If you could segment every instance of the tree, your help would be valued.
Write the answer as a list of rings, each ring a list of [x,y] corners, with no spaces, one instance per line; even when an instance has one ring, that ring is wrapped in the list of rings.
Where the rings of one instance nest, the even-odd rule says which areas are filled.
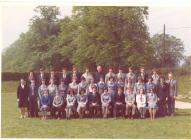
[[[190,68],[191,68],[191,55],[189,56],[185,56],[184,63],[183,62],[183,67]]]
[[[164,67],[174,67],[178,66],[181,61],[184,57],[183,53],[184,51],[184,46],[182,41],[174,36],[167,34],[165,36],[165,47],[164,49],[163,42],[163,34],[155,34],[151,39],[151,45],[154,49],[154,57],[153,62],[152,64],[157,67],[161,67],[163,66],[162,63],[164,60]]]

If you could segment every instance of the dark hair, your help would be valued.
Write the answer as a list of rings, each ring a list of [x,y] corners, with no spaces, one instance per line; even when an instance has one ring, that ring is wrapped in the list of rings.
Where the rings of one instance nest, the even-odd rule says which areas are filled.
[[[84,88],[81,88],[79,94],[81,94],[82,90],[84,94],[86,91]]]
[[[84,76],[82,76],[81,78],[81,82],[83,80],[86,80]]]
[[[110,79],[108,80],[113,79],[115,78],[112,76],[108,78]]]

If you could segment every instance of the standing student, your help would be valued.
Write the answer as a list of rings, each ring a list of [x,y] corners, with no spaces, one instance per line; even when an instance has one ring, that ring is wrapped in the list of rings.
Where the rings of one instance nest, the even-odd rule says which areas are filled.
[[[38,80],[38,82],[37,87],[38,85],[39,87],[42,82],[42,80],[44,80],[46,85],[48,85],[48,79],[44,72],[44,71],[41,67],[40,69],[40,73],[37,80]]]
[[[151,89],[155,89],[155,83],[154,85],[153,80],[151,76],[150,78],[149,76],[148,81],[145,85],[145,89],[146,93],[149,93]]]
[[[33,71],[30,71],[29,74],[27,83],[30,85],[31,84],[31,80],[35,80],[36,82],[36,78],[35,75]]]
[[[41,108],[41,99],[44,94],[44,93],[47,89],[47,87],[45,83],[45,80],[43,79],[41,80],[41,84],[38,89],[39,105]]]
[[[77,97],[77,102],[78,104],[77,111],[79,115],[79,118],[83,118],[84,114],[85,114],[86,107],[88,100],[87,94],[86,96],[85,94],[86,90],[85,89],[81,89],[78,96]]]
[[[125,97],[123,91],[123,89],[122,88],[118,88],[117,94],[114,95],[114,116],[116,119],[120,111],[122,116],[124,119],[125,115],[124,113],[125,109]]]
[[[49,80],[49,82],[52,78],[54,81],[55,85],[57,85],[58,87],[59,83],[59,80],[57,75],[56,75],[54,70],[51,70]]]
[[[140,115],[141,119],[144,119],[145,118],[146,108],[146,94],[145,96],[144,91],[145,90],[141,89],[139,90],[139,94],[136,95],[137,108],[138,108]]]
[[[105,87],[106,89],[106,83],[105,85],[104,78],[102,77],[100,77],[100,79],[98,83],[97,82],[98,92],[100,95],[104,92]]]
[[[126,110],[126,115],[129,119],[133,119],[135,115],[136,108],[135,101],[135,93],[134,95],[131,88],[127,88],[126,93],[125,91],[125,96]]]
[[[61,81],[59,82],[61,82],[59,86],[58,85],[58,90],[59,90],[63,98],[63,99],[67,99],[66,98],[68,87],[65,83],[65,79],[61,79]]]
[[[100,95],[97,91],[96,87],[93,87],[92,95],[91,93],[89,96],[89,102],[90,116],[93,118],[98,117],[98,113],[100,108],[101,100]]]
[[[133,86],[136,82],[136,76],[133,72],[133,71],[132,67],[129,67],[129,71],[126,75],[125,82],[126,82],[130,79],[131,79]]]
[[[117,88],[121,88],[124,89],[125,85],[125,80],[121,79],[123,78],[118,78],[117,84]]]
[[[54,79],[50,79],[50,83],[47,88],[49,92],[50,100],[50,105],[52,108],[52,103],[55,95],[56,93],[57,87],[54,82]]]
[[[102,110],[102,112],[103,118],[107,118],[108,116],[109,111],[109,107],[111,100],[111,98],[108,93],[108,89],[106,88],[104,88],[104,90],[102,94],[101,95]]]
[[[89,93],[88,92],[88,83],[87,83],[85,78],[82,76],[81,79],[81,81],[78,85],[78,95],[80,93],[81,89],[84,89],[85,90],[85,94]]]
[[[109,71],[105,76],[105,83],[107,83],[108,82],[110,77],[113,77],[113,80],[116,81],[116,77],[115,73],[114,73],[112,68],[110,66]]]
[[[98,83],[99,82],[101,77],[104,79],[105,79],[105,74],[104,74],[101,66],[99,64],[97,67],[97,73],[96,71],[95,76],[94,80],[95,78],[95,83]]]
[[[58,119],[59,121],[62,116],[63,105],[64,101],[62,96],[59,90],[57,90],[56,93],[55,97],[54,97],[52,105],[52,109],[51,109],[53,117],[56,118],[56,112],[58,112]]]
[[[17,89],[17,98],[18,106],[20,110],[21,115],[20,118],[25,118],[26,116],[27,109],[28,105],[29,88],[27,87],[26,82],[22,77],[20,80],[20,84]]]
[[[75,95],[77,95],[78,92],[78,88],[77,77],[73,77],[72,81],[69,85],[68,88],[72,89]]]
[[[77,71],[77,67],[73,66],[72,72],[70,76],[70,79],[73,79],[75,76],[77,84],[80,82],[80,78],[81,76],[79,72]]]
[[[125,81],[125,77],[126,79],[125,73],[123,73],[123,71],[121,67],[119,67],[119,70],[117,74],[116,75],[116,79],[117,81],[122,80],[124,83]]]
[[[168,75],[168,80],[167,81],[169,89],[168,105],[168,111],[169,115],[174,116],[175,112],[175,102],[177,94],[177,83],[173,76],[172,72],[171,71]]]
[[[86,79],[86,81],[89,85],[90,83],[90,81],[94,79],[92,75],[89,71],[89,68],[86,68],[85,71],[85,73],[81,75]]]
[[[117,90],[117,86],[115,82],[113,77],[110,77],[108,82],[107,83],[108,92],[111,97],[112,101],[113,101],[114,94],[115,94]]]
[[[152,76],[153,82],[155,85],[156,86],[158,86],[160,77],[159,76],[157,73],[157,70],[155,68],[151,71],[153,72]]]
[[[38,101],[37,103],[38,97],[38,89],[36,85],[35,84],[35,80],[31,80],[31,84],[29,86],[29,103],[30,117],[38,117]]]
[[[143,89],[145,93],[145,85],[141,77],[138,77],[138,81],[139,82],[135,83],[133,91],[136,96],[138,94],[140,89]]]
[[[162,76],[161,75],[159,85],[157,87],[158,105],[158,110],[159,116],[165,116],[167,113],[167,100],[169,96],[168,93],[168,86],[166,82],[165,83],[165,78],[166,77]]]
[[[40,109],[42,113],[42,118],[40,119],[45,120],[47,119],[47,111],[49,110],[50,106],[50,97],[47,89],[42,96],[43,97],[39,100],[41,100],[41,104],[42,104]]]
[[[142,77],[141,78],[143,82],[143,83],[147,83],[148,81],[148,75],[145,71],[144,67],[141,67],[140,70],[140,74],[139,72],[138,77]]]
[[[134,84],[135,85],[132,80],[131,78],[128,78],[125,83],[124,87],[124,91],[126,91],[129,87],[133,93],[134,88]]]
[[[68,73],[66,68],[64,67],[62,70],[62,72],[60,76],[60,84],[62,79],[64,80],[66,85],[68,86],[68,85],[71,81],[69,73]]]
[[[76,103],[76,95],[75,95],[73,90],[69,88],[68,93],[66,99],[67,105],[66,106],[66,110],[65,108],[66,112],[66,118],[67,120],[71,118],[72,112],[74,114],[76,111],[76,105],[75,107]]]
[[[157,97],[156,92],[155,94],[153,89],[150,89],[149,93],[147,95],[147,99],[149,111],[150,116],[151,120],[154,120],[155,118],[156,113],[157,109]]]

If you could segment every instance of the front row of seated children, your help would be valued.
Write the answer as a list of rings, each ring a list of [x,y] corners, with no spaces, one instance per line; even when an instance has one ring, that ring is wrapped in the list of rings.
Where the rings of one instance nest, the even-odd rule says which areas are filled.
[[[96,118],[99,117],[102,113],[103,118],[108,118],[109,116],[108,115],[114,116],[116,119],[119,115],[124,118],[128,117],[129,119],[133,119],[137,113],[138,113],[141,119],[144,119],[146,116],[146,112],[148,108],[151,120],[154,120],[155,118],[156,113],[157,109],[157,97],[152,88],[147,94],[144,94],[144,90],[140,89],[138,94],[137,95],[133,94],[131,88],[127,88],[127,89],[124,95],[123,90],[122,88],[118,88],[117,93],[113,95],[115,96],[110,96],[107,88],[104,88],[103,94],[99,94],[96,87],[93,87],[92,92],[87,95],[86,91],[82,88],[79,93],[79,95],[75,95],[73,90],[69,88],[67,95],[63,97],[58,89],[56,93],[51,105],[51,100],[49,95],[48,90],[45,91],[43,96],[41,97],[40,102],[41,105],[40,110],[42,113],[42,120],[45,120],[47,117],[47,112],[50,111],[53,118],[56,118],[61,119],[64,113],[66,117],[66,119],[70,119],[72,115],[73,116],[79,115],[79,118],[83,118],[87,113],[92,118]],[[58,115],[55,114],[58,113]]]

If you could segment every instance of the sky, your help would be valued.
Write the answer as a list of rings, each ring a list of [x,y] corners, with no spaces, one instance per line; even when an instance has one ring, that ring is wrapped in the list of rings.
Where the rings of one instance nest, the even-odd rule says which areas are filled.
[[[185,50],[185,55],[191,55],[191,7],[180,7],[182,6],[170,7],[166,6],[164,7],[152,6],[150,7],[149,8],[149,15],[148,19],[146,22],[147,26],[148,24],[150,34],[152,35],[156,33],[162,33],[163,31],[163,26],[165,23],[166,27],[166,33],[169,34],[173,35],[182,40],[184,44]],[[20,34],[27,31],[29,27],[29,21],[35,14],[34,10],[35,6],[16,6],[12,5],[14,6],[3,6],[1,12],[2,16],[1,20],[2,24],[1,25],[2,45],[3,49],[4,49],[14,42],[14,41],[18,39]],[[60,7],[61,13],[60,17],[62,18],[63,17],[67,15],[71,15],[72,11],[72,7],[70,6],[64,6]]]

